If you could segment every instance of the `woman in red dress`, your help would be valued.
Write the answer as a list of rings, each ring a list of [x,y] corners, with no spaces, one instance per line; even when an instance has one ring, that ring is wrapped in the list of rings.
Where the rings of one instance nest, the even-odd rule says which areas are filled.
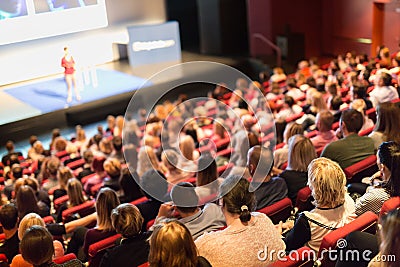
[[[70,103],[72,100],[72,94],[71,89],[72,85],[73,85],[75,92],[77,101],[80,101],[81,99],[77,86],[77,84],[75,74],[75,62],[73,58],[69,53],[68,51],[68,47],[64,47],[64,56],[62,59],[61,66],[65,68],[64,75],[65,73],[65,80],[67,84],[67,88],[68,92],[67,102]]]

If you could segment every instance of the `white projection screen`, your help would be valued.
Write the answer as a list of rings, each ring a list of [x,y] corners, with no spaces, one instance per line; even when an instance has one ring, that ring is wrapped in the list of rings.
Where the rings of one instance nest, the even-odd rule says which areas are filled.
[[[37,39],[47,37],[83,31],[105,27],[108,25],[105,0],[0,0],[0,45],[8,44]]]

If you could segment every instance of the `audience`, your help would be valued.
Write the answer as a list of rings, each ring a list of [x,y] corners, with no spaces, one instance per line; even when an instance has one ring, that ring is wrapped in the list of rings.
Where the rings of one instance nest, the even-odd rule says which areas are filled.
[[[340,130],[344,138],[333,142],[327,145],[322,152],[321,157],[325,157],[333,160],[339,163],[340,167],[344,169],[355,163],[359,162],[369,156],[374,154],[374,143],[371,138],[364,136],[359,136],[358,133],[362,127],[363,123],[363,117],[361,113],[356,110],[351,109],[343,111],[340,121]]]
[[[228,227],[221,231],[206,233],[198,238],[195,242],[201,256],[205,257],[213,266],[234,266],[239,263],[243,266],[261,266],[277,260],[277,254],[267,258],[265,262],[260,262],[256,253],[248,253],[258,251],[262,248],[266,247],[270,250],[280,251],[285,249],[285,245],[270,219],[264,214],[252,212],[256,209],[256,201],[254,193],[249,192],[250,183],[245,179],[239,176],[233,176],[229,175],[223,182],[220,187],[222,209]]]
[[[344,173],[340,166],[335,162],[329,159],[321,157],[313,160],[308,167],[308,185],[312,191],[312,195],[315,199],[314,204],[316,208],[309,212],[308,211],[302,212],[296,221],[292,229],[287,234],[285,240],[287,252],[294,250],[306,245],[315,251],[318,251],[323,237],[328,233],[350,222],[356,218],[354,201],[346,193],[346,178]],[[292,226],[287,225],[289,229]]]
[[[272,172],[273,163],[273,158],[272,153],[269,149],[259,146],[254,146],[249,150],[248,154],[247,165],[250,173],[252,177],[252,184],[255,188],[256,210],[258,210],[275,203],[281,200],[287,196],[288,190],[285,182],[282,178],[278,177],[273,177]]]
[[[125,266],[138,266],[146,262],[149,254],[149,244],[148,239],[150,236],[150,232],[141,232],[142,225],[144,220],[137,207],[129,203],[124,203],[112,210],[111,217],[111,221],[116,233],[121,234],[122,238],[120,244],[108,250],[101,260],[100,267]]]

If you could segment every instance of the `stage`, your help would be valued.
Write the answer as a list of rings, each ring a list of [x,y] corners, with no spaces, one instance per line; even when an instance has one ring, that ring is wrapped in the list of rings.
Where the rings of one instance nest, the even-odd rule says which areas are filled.
[[[138,88],[143,88],[143,90],[156,91],[162,86],[168,86],[169,81],[180,79],[179,75],[174,77],[170,77],[159,80],[151,77],[158,72],[172,65],[171,63],[147,65],[133,69],[125,59],[120,61],[112,62],[96,67],[97,85],[93,82],[93,78],[89,72],[89,83],[85,82],[84,73],[81,74],[81,84],[80,93],[82,97],[81,102],[75,99],[67,105],[66,101],[67,95],[66,85],[62,74],[52,76],[0,87],[0,134],[1,145],[10,139],[15,141],[26,140],[30,135],[49,132],[54,128],[65,128],[79,124],[83,125],[104,120],[108,114],[124,114],[127,106],[133,95]],[[237,67],[240,60],[232,58],[202,55],[189,52],[182,52],[182,62],[203,61],[211,61]],[[197,72],[208,73],[213,70],[201,69]],[[180,75],[187,76],[191,73],[181,73]],[[197,89],[197,94],[204,94]],[[145,82],[150,78],[150,82]]]

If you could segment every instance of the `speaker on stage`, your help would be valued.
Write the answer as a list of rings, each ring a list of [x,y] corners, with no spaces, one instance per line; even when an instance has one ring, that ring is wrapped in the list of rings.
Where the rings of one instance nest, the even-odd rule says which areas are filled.
[[[243,55],[248,53],[247,13],[246,0],[197,0],[198,5],[200,40],[200,47],[201,53],[208,54],[213,54],[217,55],[226,54],[230,55],[237,54]]]

